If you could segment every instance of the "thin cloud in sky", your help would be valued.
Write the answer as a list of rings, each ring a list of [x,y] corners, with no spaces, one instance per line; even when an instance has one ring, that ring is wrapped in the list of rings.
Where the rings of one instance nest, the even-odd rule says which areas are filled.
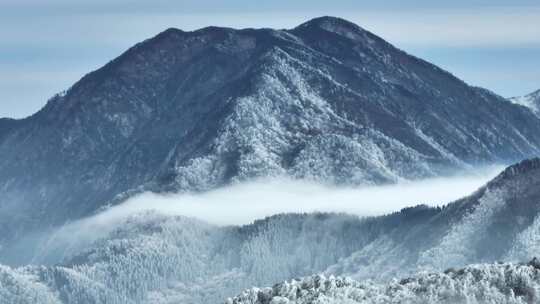
[[[357,17],[352,14],[350,18],[362,24],[362,19],[371,28],[386,39],[401,45],[417,45],[439,47],[444,46],[457,47],[484,47],[489,46],[502,47],[520,47],[528,45],[540,46],[540,8],[533,9],[529,8],[498,8],[472,11],[466,10],[432,11],[388,13],[383,17],[372,13]]]
[[[47,15],[33,17],[31,21],[7,28],[0,29],[1,45],[31,45],[46,42],[68,47],[79,46],[104,46],[125,48],[154,35],[169,27],[174,27],[186,30],[194,30],[211,25],[239,28],[255,27],[292,28],[309,19],[323,15],[334,15],[348,19],[398,45],[463,46],[509,46],[540,45],[540,4],[538,8],[514,7],[467,10],[448,10],[354,11],[329,10],[323,11],[291,12],[211,13],[197,13],[196,14],[141,12],[127,14],[119,13],[56,16],[52,18]],[[2,23],[12,23],[19,22],[19,18],[6,18]],[[35,37],[29,39],[30,33],[36,33]]]

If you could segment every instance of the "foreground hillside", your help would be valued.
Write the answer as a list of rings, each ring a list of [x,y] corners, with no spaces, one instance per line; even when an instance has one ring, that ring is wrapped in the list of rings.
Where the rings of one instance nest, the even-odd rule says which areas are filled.
[[[264,176],[285,176],[337,184],[377,184],[442,175],[483,164],[497,162],[508,163],[538,154],[540,150],[540,120],[527,109],[483,89],[471,87],[440,68],[407,54],[360,27],[342,19],[324,17],[311,20],[291,30],[206,28],[191,32],[171,28],[135,46],[100,69],[87,75],[63,94],[53,97],[41,111],[24,120],[0,119],[0,244],[19,238],[25,233],[56,225],[88,215],[111,203],[118,203],[133,193],[145,190],[158,192],[207,190],[229,183]]]
[[[275,303],[284,304],[288,303],[303,304],[323,303],[330,304],[356,303],[369,304],[404,303],[419,304],[423,303],[438,304],[463,304],[486,303],[525,304],[537,303],[540,299],[540,264],[536,259],[527,264],[482,264],[470,266],[460,269],[450,269],[442,273],[423,273],[411,278],[396,281],[386,284],[378,284],[370,281],[364,282],[358,282],[351,279],[320,276],[313,276],[277,284],[270,288],[255,288],[245,291],[241,295],[227,300],[226,304],[262,304]]]
[[[348,276],[360,280],[369,279],[386,284],[394,279],[412,276],[419,271],[440,272],[452,267],[461,267],[474,263],[492,263],[498,261],[524,261],[536,256],[540,247],[540,159],[532,159],[510,167],[489,183],[470,196],[440,208],[419,206],[381,217],[363,218],[342,214],[285,214],[273,216],[244,226],[218,227],[195,219],[162,215],[154,212],[134,214],[107,227],[101,226],[107,216],[76,222],[59,229],[34,254],[33,265],[15,268],[4,266],[0,267],[0,295],[17,303],[219,303],[253,286],[268,286],[284,280],[316,274]],[[510,299],[511,292],[504,286],[516,277],[515,287],[523,279],[526,288],[529,280],[537,280],[537,272],[520,267],[508,266],[510,277],[499,277],[506,273],[503,267],[482,266],[486,273],[470,268],[465,275],[459,271],[427,277],[406,283],[403,296],[413,291],[420,292],[425,287],[435,292],[440,281],[443,290],[456,279],[456,292],[448,294],[459,299],[459,284],[466,284],[469,280],[494,292]],[[392,283],[388,289],[379,283],[365,287],[394,297],[399,295],[400,284]],[[498,276],[493,283],[488,275]],[[17,250],[14,255],[21,254],[24,250]],[[523,294],[533,292],[526,289]],[[348,292],[338,290],[336,294]]]

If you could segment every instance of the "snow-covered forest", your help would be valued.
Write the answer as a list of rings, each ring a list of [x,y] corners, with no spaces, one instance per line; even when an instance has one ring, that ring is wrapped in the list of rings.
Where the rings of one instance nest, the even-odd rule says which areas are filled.
[[[349,280],[331,279],[323,285],[339,287],[344,284],[351,287],[325,290],[329,297],[350,297],[353,304],[372,294],[374,303],[391,303],[392,299],[425,301],[453,299],[470,303],[481,303],[482,299],[492,299],[497,303],[531,303],[528,298],[537,296],[539,275],[536,269],[519,266],[484,265],[458,270],[450,269],[474,263],[514,262],[530,260],[540,245],[538,193],[537,178],[539,159],[509,168],[487,185],[470,196],[440,208],[421,206],[407,208],[386,216],[362,218],[345,214],[321,213],[275,215],[244,226],[215,226],[196,219],[150,212],[138,213],[119,222],[103,237],[86,242],[77,237],[65,239],[63,233],[77,234],[74,230],[59,230],[40,246],[33,265],[18,267],[1,266],[0,271],[0,296],[7,303],[219,303],[253,286],[270,286],[278,282],[315,274],[344,276],[359,280],[364,283],[355,283]],[[255,303],[258,291],[249,291],[235,301],[239,303]],[[308,291],[299,303],[310,303],[312,294]],[[290,297],[290,291],[285,290],[275,296]],[[417,277],[404,283],[395,280],[407,277]],[[303,280],[290,288],[303,288]]]
[[[264,304],[268,303],[285,304],[290,303],[303,304],[320,303],[333,304],[352,303],[373,304],[400,303],[453,304],[478,303],[491,303],[522,304],[537,303],[540,299],[540,265],[536,259],[527,264],[485,264],[473,265],[460,269],[449,269],[442,273],[421,273],[414,277],[401,280],[394,280],[387,284],[378,284],[371,281],[358,282],[348,278],[318,275],[289,281],[277,284],[270,288],[255,288],[242,292],[239,296],[228,299],[227,304]]]

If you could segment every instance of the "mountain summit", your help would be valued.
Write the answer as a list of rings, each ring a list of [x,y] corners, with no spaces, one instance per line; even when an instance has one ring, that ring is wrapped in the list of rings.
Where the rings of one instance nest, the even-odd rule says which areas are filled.
[[[0,230],[4,239],[23,230],[39,229],[86,215],[113,201],[119,201],[134,192],[149,190],[158,192],[204,190],[233,182],[264,176],[284,176],[341,184],[373,184],[435,176],[482,163],[514,161],[540,153],[540,120],[528,110],[486,90],[469,86],[446,71],[397,49],[382,39],[352,23],[338,18],[321,17],[290,30],[206,28],[191,32],[169,29],[133,47],[100,69],[85,76],[65,93],[52,98],[42,110],[25,120],[0,120]]]

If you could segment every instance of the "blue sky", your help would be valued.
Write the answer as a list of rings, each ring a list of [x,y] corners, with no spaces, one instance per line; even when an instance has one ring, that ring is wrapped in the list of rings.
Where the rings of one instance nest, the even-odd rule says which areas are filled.
[[[124,0],[109,1],[101,0],[88,1],[56,0],[1,0],[0,5],[0,117],[24,117],[33,113],[43,106],[49,97],[69,87],[86,73],[98,68],[134,44],[152,36],[169,27],[191,30],[210,25],[237,27],[264,27],[291,28],[311,18],[323,15],[339,16],[354,22],[371,31],[410,53],[441,66],[471,84],[488,88],[504,96],[522,95],[540,88],[540,0],[524,0],[509,1],[491,0],[416,1],[304,0],[289,1],[281,0],[268,1],[238,0],[221,1],[197,0],[162,0],[146,1]]]

